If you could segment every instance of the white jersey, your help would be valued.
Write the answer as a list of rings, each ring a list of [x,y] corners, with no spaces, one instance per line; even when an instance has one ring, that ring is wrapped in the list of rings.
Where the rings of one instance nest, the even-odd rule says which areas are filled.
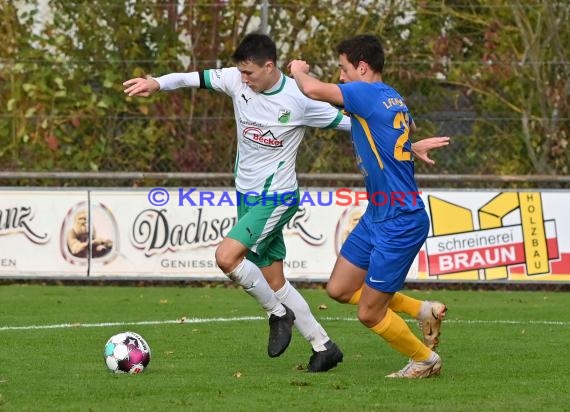
[[[298,188],[295,166],[297,152],[305,131],[305,127],[336,128],[343,119],[343,113],[329,104],[307,98],[298,88],[294,80],[282,74],[276,88],[266,92],[256,93],[241,81],[241,74],[236,67],[204,71],[204,80],[206,88],[222,92],[232,98],[237,129],[237,156],[234,174],[237,190],[243,193],[248,192],[260,193],[264,191],[275,192],[292,191]]]

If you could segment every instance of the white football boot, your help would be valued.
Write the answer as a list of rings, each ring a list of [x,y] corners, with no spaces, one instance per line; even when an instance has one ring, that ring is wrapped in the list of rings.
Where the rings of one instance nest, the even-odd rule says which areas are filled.
[[[410,360],[408,364],[402,369],[386,376],[388,378],[399,378],[416,379],[427,378],[439,375],[441,370],[441,358],[436,352],[432,352],[428,360],[421,362]]]
[[[422,330],[424,344],[429,347],[432,351],[436,350],[439,343],[439,339],[441,332],[441,324],[446,315],[447,309],[446,305],[440,302],[434,301],[424,301],[420,313],[417,320],[421,330]]]

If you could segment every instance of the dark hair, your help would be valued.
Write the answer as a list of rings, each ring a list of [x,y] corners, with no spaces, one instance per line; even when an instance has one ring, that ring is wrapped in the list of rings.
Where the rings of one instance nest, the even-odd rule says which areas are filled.
[[[384,52],[380,38],[376,36],[368,34],[363,35],[358,35],[340,42],[337,47],[337,53],[340,55],[345,54],[348,61],[356,68],[360,61],[365,61],[375,72],[382,73],[385,59]]]
[[[276,64],[277,57],[276,46],[272,39],[267,35],[256,33],[250,33],[245,36],[231,56],[234,62],[238,63],[247,61],[251,61],[260,66],[262,66],[265,62],[269,60]]]

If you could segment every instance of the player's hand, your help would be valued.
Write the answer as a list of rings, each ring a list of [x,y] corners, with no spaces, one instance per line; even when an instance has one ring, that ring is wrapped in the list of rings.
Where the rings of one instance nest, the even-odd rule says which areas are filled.
[[[128,96],[139,96],[146,97],[156,92],[160,89],[160,85],[156,80],[151,77],[146,78],[134,78],[126,81],[122,84],[125,88],[124,93],[128,94]]]
[[[429,150],[440,148],[449,145],[450,141],[450,137],[432,137],[430,138],[426,138],[412,144],[412,151],[415,157],[430,165],[434,165],[436,162],[429,157]]]
[[[307,62],[303,60],[293,60],[287,66],[290,72],[293,76],[294,78],[295,73],[300,73],[309,74],[310,68],[309,64],[307,64]]]

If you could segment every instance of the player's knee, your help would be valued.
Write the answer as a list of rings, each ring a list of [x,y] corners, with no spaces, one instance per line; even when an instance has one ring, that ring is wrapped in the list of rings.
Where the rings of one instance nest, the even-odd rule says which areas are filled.
[[[378,310],[374,308],[367,306],[359,305],[358,312],[357,316],[360,322],[365,326],[369,328],[373,327],[382,321],[386,315],[386,310]]]
[[[374,314],[366,308],[362,307],[359,306],[358,313],[357,315],[360,322],[365,326],[369,328],[373,327],[375,325],[379,322],[377,314]]]
[[[329,297],[339,302],[344,303],[348,302],[349,298],[347,299],[345,295],[341,289],[335,284],[332,282],[328,282],[326,288],[327,293]]]
[[[227,248],[217,247],[215,254],[215,258],[217,266],[222,270],[224,274],[228,274],[238,266],[240,262],[236,258],[234,254],[227,250]]]
[[[284,275],[280,276],[268,276],[270,277],[265,276],[266,279],[271,289],[276,292],[277,291],[281,290],[285,284],[286,283]]]

